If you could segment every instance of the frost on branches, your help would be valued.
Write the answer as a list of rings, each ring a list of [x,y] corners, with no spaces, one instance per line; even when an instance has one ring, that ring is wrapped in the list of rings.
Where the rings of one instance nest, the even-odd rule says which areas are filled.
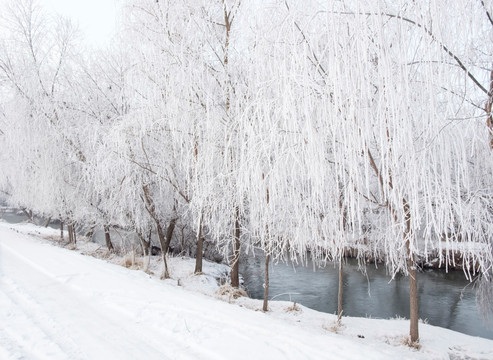
[[[492,163],[493,43],[492,4],[484,1],[341,1],[324,4],[313,1],[174,1],[128,0],[123,12],[124,30],[114,41],[114,45],[100,53],[87,53],[80,46],[73,26],[65,20],[52,21],[34,0],[13,1],[4,15],[0,63],[2,102],[0,124],[0,139],[2,148],[0,184],[3,197],[12,205],[84,227],[121,227],[137,233],[144,253],[148,254],[151,234],[157,234],[162,250],[179,240],[175,229],[181,229],[181,241],[200,257],[204,243],[215,246],[232,266],[232,283],[238,287],[235,270],[240,253],[259,249],[276,261],[288,258],[304,261],[308,255],[316,262],[342,264],[348,253],[359,258],[362,268],[368,259],[384,260],[392,277],[400,271],[411,276],[411,290],[420,264],[436,259],[445,269],[461,266],[468,280],[477,280],[479,301],[491,312],[493,209]]]

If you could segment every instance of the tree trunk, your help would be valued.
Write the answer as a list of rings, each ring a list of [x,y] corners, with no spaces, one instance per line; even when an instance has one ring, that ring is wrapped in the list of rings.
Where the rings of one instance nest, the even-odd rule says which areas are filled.
[[[343,262],[345,247],[344,249],[344,245],[342,251],[339,257],[339,261],[338,294],[338,310],[337,314],[338,314],[337,322],[340,326],[341,323],[343,310]],[[347,208],[344,204],[344,195],[343,186],[341,182],[339,182],[339,210],[341,211],[342,221],[342,230],[344,234],[347,227]]]
[[[264,270],[264,291],[263,310],[264,312],[268,311],[268,307],[269,285],[269,265],[271,254],[270,239],[268,222],[265,228],[267,244],[266,249],[267,249]],[[270,200],[270,195],[268,186],[266,186],[266,203],[268,207]],[[263,172],[262,174],[262,180],[266,180]]]
[[[75,246],[76,242],[76,237],[74,229],[74,226],[72,222],[68,222],[67,226],[69,239],[69,243],[74,244]]]
[[[239,281],[239,266],[240,244],[240,233],[239,214],[239,210],[240,209],[236,208],[235,213],[235,226],[234,231],[233,252],[233,256],[231,266],[231,275],[230,273],[231,281],[231,286],[237,288],[240,286]]]
[[[48,227],[51,221],[51,217],[49,217],[46,221],[44,225],[45,228]]]
[[[159,220],[155,219],[158,236],[160,243],[162,251],[162,256],[164,264],[165,270],[162,278],[169,278],[169,274],[166,257],[176,224],[177,218],[173,217],[170,221],[170,223],[167,229],[166,235],[165,237],[164,232]]]
[[[72,229],[71,225],[67,223],[68,239],[69,243],[73,243],[73,236]]]
[[[489,136],[489,141],[490,149],[493,150],[493,116],[492,112],[493,98],[493,71],[491,71],[490,74],[490,86],[488,94],[488,98],[486,103],[485,106],[485,110],[487,114],[487,119],[486,123],[488,128]]]
[[[149,255],[150,245],[150,240],[148,241],[146,241],[144,237],[140,231],[136,230],[135,230],[138,237],[141,243],[143,250],[143,255],[145,256]]]
[[[169,278],[169,274],[166,257],[167,252],[169,247],[176,223],[178,217],[174,216],[171,220],[169,226],[168,225],[166,236],[165,235],[159,219],[157,215],[155,210],[155,206],[151,197],[149,187],[147,184],[142,187],[145,201],[147,205],[146,209],[149,213],[155,222],[162,253],[162,257],[164,265],[164,272],[161,278]],[[174,211],[176,211],[174,206]]]
[[[60,240],[63,241],[64,239],[64,225],[61,215],[60,217]]]
[[[263,306],[262,310],[265,312],[268,311],[268,307],[269,287],[269,264],[271,255],[269,251],[266,255],[265,261],[264,274],[264,293]]]
[[[170,221],[170,222],[167,229],[166,236],[166,247],[162,249],[163,251],[163,252],[167,253],[171,242],[175,227],[178,219],[177,217],[173,217]]]
[[[419,343],[419,337],[418,322],[419,318],[418,309],[418,300],[417,277],[417,269],[414,263],[414,256],[408,260],[409,274],[410,298],[410,339],[412,344]]]
[[[143,251],[143,255],[145,259],[144,266],[143,268],[144,272],[149,273],[150,262],[151,250],[150,252],[152,228],[149,233],[149,239],[147,242],[144,237],[140,231],[136,229],[136,233],[141,243],[141,244]]]
[[[114,252],[114,247],[111,241],[110,232],[110,230],[109,225],[104,225],[103,227],[105,235],[105,239],[106,245],[108,249],[110,252]]]
[[[169,244],[167,244],[167,240],[164,234],[164,232],[161,225],[159,221],[156,220],[156,225],[158,236],[162,251],[161,252],[163,262],[164,266],[164,271],[161,277],[163,279],[167,279],[171,276],[169,276],[169,272],[167,264],[166,255]]]
[[[92,225],[89,230],[85,235],[86,239],[87,237],[91,242],[94,234],[95,225]]]
[[[203,250],[203,246],[202,227],[202,213],[199,222],[198,230],[197,235],[197,242],[196,257],[195,274],[203,273],[202,272],[202,268]]]
[[[407,260],[407,264],[409,276],[410,294],[410,338],[411,344],[415,344],[419,342],[419,335],[418,324],[419,316],[417,282],[417,270],[414,255],[411,251],[411,244],[410,242],[413,235],[411,229],[411,218],[410,207],[406,199],[404,197],[402,201],[405,229],[403,235],[407,252],[408,259]],[[382,193],[384,189],[383,177],[377,167],[373,157],[369,149],[368,150],[368,154],[371,166],[378,177]],[[388,200],[386,203],[394,219],[395,223],[398,223],[398,217],[395,210]],[[390,175],[390,179],[388,185],[390,189],[394,189]]]
[[[30,222],[34,223],[34,221],[33,214],[31,210],[27,210],[26,208],[21,208],[22,212],[23,212]]]
[[[342,255],[339,261],[339,274],[338,295],[338,323],[340,324],[342,318],[343,308],[343,268]]]
[[[418,319],[419,321],[418,297],[417,282],[417,269],[414,255],[411,251],[411,243],[410,243],[412,234],[411,229],[411,217],[409,205],[405,199],[403,199],[403,203],[404,217],[406,229],[404,233],[405,243],[407,251],[408,257],[409,286],[410,300],[410,338],[411,344],[417,344],[419,340]]]
[[[230,275],[232,287],[239,288],[239,265],[240,243],[239,209],[240,208],[236,207],[234,217],[234,224],[233,254],[231,264],[231,271]],[[227,2],[223,1],[224,18],[225,38],[223,48],[224,55],[223,58],[223,65],[226,75],[229,75],[229,71],[228,67],[229,61],[229,49],[230,37],[232,22],[230,16],[231,16],[231,12],[227,10],[226,3]],[[229,76],[226,76],[227,81],[224,85],[225,105],[225,112],[227,117],[229,117],[229,111],[231,103],[231,89],[232,85]],[[231,167],[234,164],[233,147],[231,147],[230,151]],[[228,134],[227,141],[229,141],[230,134]]]

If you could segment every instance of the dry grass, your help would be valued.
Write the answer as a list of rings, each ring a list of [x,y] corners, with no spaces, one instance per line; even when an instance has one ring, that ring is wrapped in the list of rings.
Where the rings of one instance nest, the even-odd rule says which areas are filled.
[[[409,347],[410,348],[415,350],[419,350],[421,349],[421,345],[417,342],[411,342],[409,335],[397,335],[395,336],[386,336],[382,337],[383,342],[389,345],[394,346],[400,346],[404,345]]]
[[[409,336],[407,336],[402,339],[402,344],[403,344],[407,346],[416,350],[420,350],[421,348],[421,344],[420,346],[419,341],[413,342],[411,341]]]
[[[77,247],[75,243],[68,243],[65,245],[65,249],[66,248],[70,250],[77,250]]]
[[[333,333],[339,334],[341,330],[342,330],[346,327],[338,320],[336,320],[331,323],[332,324],[326,324],[322,325],[322,328],[327,331],[329,331]]]
[[[45,235],[47,236],[42,236],[43,239],[50,241],[50,242],[59,243],[63,241],[60,237],[59,235]]]
[[[87,255],[100,259],[107,260],[111,258],[112,254],[110,251],[105,248],[102,248],[101,246],[93,250],[85,251],[81,251],[81,254],[86,255]]]
[[[231,299],[237,299],[241,297],[248,297],[248,294],[243,289],[239,288],[235,288],[233,287],[229,284],[225,284],[221,286],[220,286],[218,290],[216,292],[216,296],[219,298],[229,297],[228,298],[231,303]]]
[[[135,252],[131,252],[127,253],[123,258],[120,264],[120,265],[133,270],[138,270],[143,269],[143,265],[144,265],[141,259],[137,259],[135,255]]]
[[[302,309],[295,303],[297,302],[293,302],[293,305],[290,306],[285,309],[285,312],[294,312],[299,313],[297,312],[302,312]]]

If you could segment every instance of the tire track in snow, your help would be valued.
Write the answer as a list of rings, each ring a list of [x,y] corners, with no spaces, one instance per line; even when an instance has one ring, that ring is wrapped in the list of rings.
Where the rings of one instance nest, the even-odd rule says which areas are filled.
[[[2,309],[2,313],[7,312],[6,316],[15,318],[16,325],[14,328],[4,327],[3,332],[5,338],[9,339],[8,344],[12,344],[16,348],[16,352],[26,351],[30,352],[28,358],[50,359],[51,358],[64,358],[69,359],[68,354],[76,354],[80,351],[75,343],[61,336],[64,332],[54,320],[46,315],[35,299],[26,292],[20,290],[19,286],[12,279],[4,277],[2,283],[1,299]],[[55,343],[50,339],[57,338],[63,340]]]
[[[39,329],[33,327],[27,316],[6,292],[6,283],[2,277],[0,277],[0,317],[4,326],[0,326],[0,359],[25,359],[23,358],[33,359],[44,358],[41,356],[37,356],[29,349],[32,345],[31,340],[39,337]],[[15,323],[9,322],[10,318],[15,319]],[[63,359],[63,357],[58,358]]]
[[[54,320],[59,310],[53,313],[47,312],[40,303],[35,300],[37,296],[33,291],[19,285],[9,278],[10,286],[6,286],[6,296],[10,298],[11,302],[24,310],[29,310],[25,314],[32,326],[41,332],[45,338],[54,340],[59,348],[72,359],[87,359],[81,346],[76,345],[85,336],[91,338],[87,343],[97,344],[103,340],[106,344],[106,348],[112,345],[115,349],[109,352],[111,357],[116,353],[121,353],[120,359],[133,358],[131,349],[142,348],[140,356],[151,359],[165,359],[165,353],[173,353],[173,358],[180,359],[220,359],[217,353],[212,353],[200,347],[176,338],[176,333],[161,327],[160,332],[167,335],[164,339],[170,339],[167,344],[163,341],[157,342],[153,338],[143,336],[150,331],[143,324],[124,312],[114,314],[115,306],[95,306],[89,303],[92,299],[86,297],[78,286],[74,288],[70,286],[65,276],[61,276],[51,273],[46,269],[4,243],[0,243],[3,248],[23,262],[14,266],[22,269],[23,278],[30,278],[29,282],[34,280],[43,289],[57,292],[57,307],[63,307],[66,317],[83,323],[89,328],[93,328],[87,319],[97,319],[101,329],[105,328],[105,334],[96,329],[95,333],[101,335],[95,337],[94,334],[85,334],[75,331],[79,336],[70,335],[75,330],[69,326],[71,324],[62,325]],[[28,344],[24,342],[19,345],[25,352]],[[127,330],[120,325],[127,324],[131,331]],[[118,337],[123,337],[125,341],[119,341]],[[78,277],[74,274],[71,274],[72,278]],[[117,348],[128,348],[123,351]],[[109,349],[101,349],[107,352]]]
[[[12,249],[4,246],[23,263],[15,265],[22,269],[22,276],[17,273],[17,278],[25,279],[29,277],[28,281],[39,284],[37,289],[30,289],[24,286],[21,291],[18,285],[16,290],[9,293],[14,303],[18,300],[18,305],[26,314],[32,325],[41,330],[44,334],[58,345],[70,358],[85,359],[93,358],[85,355],[83,350],[95,346],[100,348],[101,353],[120,354],[122,359],[129,358],[124,352],[140,345],[143,349],[143,355],[148,355],[154,358],[162,354],[150,344],[140,339],[138,333],[131,334],[106,314],[92,307],[84,298],[83,294],[71,294],[69,288],[65,286],[54,276],[49,276],[49,272],[41,270],[39,266]],[[47,294],[53,292],[57,295],[52,304]],[[42,305],[34,299],[41,296],[44,301]],[[115,334],[119,335],[125,340],[121,343]],[[67,346],[67,342],[80,345]],[[104,346],[96,345],[104,341]],[[58,330],[53,332],[52,328]]]

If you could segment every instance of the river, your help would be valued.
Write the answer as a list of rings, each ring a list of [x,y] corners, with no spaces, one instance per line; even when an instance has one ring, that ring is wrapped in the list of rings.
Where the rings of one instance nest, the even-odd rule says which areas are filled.
[[[486,322],[479,313],[472,284],[466,280],[462,271],[426,270],[418,274],[419,312],[420,318],[431,324],[468,334],[493,339],[493,321]],[[409,317],[409,281],[407,277],[397,276],[392,282],[384,266],[367,265],[367,277],[359,271],[356,261],[351,259],[344,265],[343,296],[343,316],[380,318]],[[335,314],[337,310],[338,280],[338,270],[331,263],[324,268],[314,268],[311,262],[306,266],[280,263],[270,266],[270,286],[269,293],[271,299],[293,301],[316,310]],[[264,265],[264,256],[247,257],[239,267],[248,293],[252,298],[263,299]]]

